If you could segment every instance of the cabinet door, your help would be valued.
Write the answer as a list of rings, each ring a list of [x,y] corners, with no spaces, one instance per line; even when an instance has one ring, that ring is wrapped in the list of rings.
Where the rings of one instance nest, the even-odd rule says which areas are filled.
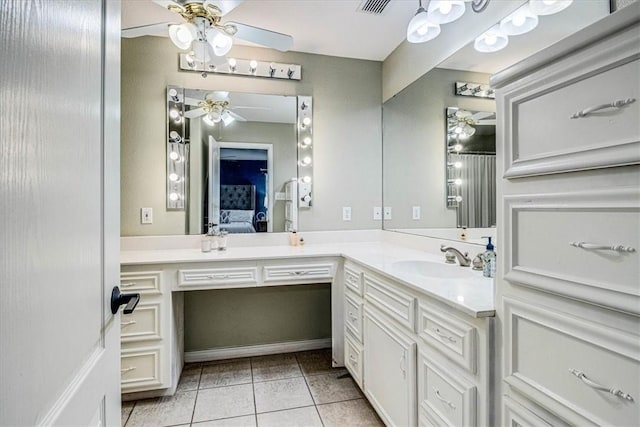
[[[365,371],[364,376],[365,394],[377,411],[387,426],[396,426],[400,427],[415,426],[417,421],[416,380],[416,343],[389,319],[367,307],[365,311],[364,324],[364,365]]]

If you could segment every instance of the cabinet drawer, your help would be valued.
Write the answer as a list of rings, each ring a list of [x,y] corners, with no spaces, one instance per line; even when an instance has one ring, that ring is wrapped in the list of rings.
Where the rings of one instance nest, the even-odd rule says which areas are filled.
[[[504,298],[505,328],[505,354],[506,382],[525,395],[567,420],[570,424],[585,425],[589,423],[600,425],[640,425],[640,413],[638,406],[640,395],[640,342],[637,336],[627,334],[622,331],[509,298]]]
[[[334,265],[331,263],[320,263],[316,264],[281,265],[268,265],[263,267],[264,274],[263,279],[264,283],[283,282],[294,282],[317,281],[332,281],[334,274]]]
[[[145,295],[158,295],[162,293],[161,282],[161,271],[151,271],[149,272],[122,272],[120,275],[120,288],[123,293],[130,292],[136,292]]]
[[[523,407],[508,396],[503,396],[503,407],[502,411],[503,417],[503,424],[501,425],[512,427],[549,427],[556,426],[560,427],[560,424],[552,424],[547,422],[529,409]],[[565,426],[567,425],[563,424],[561,425]]]
[[[455,377],[446,373],[452,370],[443,368],[435,364],[425,355],[421,353],[419,358],[418,377],[418,394],[419,404],[426,414],[428,421],[423,423],[427,425],[452,426],[476,426],[476,387],[463,381],[459,375]]]
[[[415,298],[401,291],[398,285],[394,285],[381,279],[364,274],[365,290],[365,299],[369,301],[383,312],[388,315],[413,332],[415,328],[415,310],[416,302]]]
[[[352,291],[361,296],[364,294],[363,289],[362,272],[359,268],[354,265],[350,263],[345,263],[344,270],[344,279],[345,287],[352,290]]]
[[[513,283],[526,285],[634,313],[640,313],[640,288],[637,283],[640,273],[640,192],[638,188],[622,187],[605,191],[576,192],[569,194],[527,195],[505,197],[506,212],[507,242],[511,247],[506,260],[505,278]],[[592,245],[603,245],[600,249]]]
[[[344,312],[345,325],[358,341],[362,342],[362,314],[363,304],[359,297],[355,296],[349,292],[345,292],[345,302],[344,306],[345,314]]]
[[[507,161],[505,177],[509,178],[640,163],[640,126],[638,120],[640,116],[640,62],[637,58],[640,51],[640,34],[637,28],[626,31],[629,37],[609,40],[609,44],[591,48],[591,52],[583,52],[545,69],[542,76],[526,80],[522,87],[507,95],[506,136],[506,157]],[[604,106],[617,102],[625,105],[619,108]]]
[[[121,386],[123,392],[138,391],[148,389],[159,388],[162,384],[160,362],[161,352],[159,348],[151,348],[132,351],[123,350],[121,356]]]
[[[345,331],[345,365],[360,388],[363,388],[363,348],[359,343],[350,336],[349,331]]]
[[[418,329],[418,333],[425,341],[447,357],[460,365],[470,372],[475,374],[477,363],[478,354],[477,343],[477,331],[473,326],[446,314],[436,307],[421,301],[419,306]]]
[[[178,270],[178,288],[184,288],[213,285],[217,288],[229,288],[240,287],[257,286],[258,280],[258,274],[257,267],[253,266],[248,267],[228,268],[224,267],[218,268],[198,269]]]
[[[162,338],[160,327],[160,314],[161,308],[160,304],[144,304],[140,303],[136,308],[133,313],[129,314],[122,313],[121,318],[121,342],[127,342],[160,339]]]

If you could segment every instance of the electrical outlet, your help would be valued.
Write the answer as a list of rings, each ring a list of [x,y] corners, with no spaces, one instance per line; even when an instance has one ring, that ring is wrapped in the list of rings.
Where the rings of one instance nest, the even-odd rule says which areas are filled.
[[[149,207],[145,208],[141,208],[141,223],[144,224],[152,224],[153,222],[153,209]]]
[[[387,220],[391,220],[392,218],[392,208],[387,206],[385,207],[384,208],[384,219]]]
[[[412,209],[412,219],[415,220],[420,220],[421,216],[421,207],[419,206],[413,206]]]
[[[351,221],[351,207],[343,207],[342,210],[342,217],[343,221]]]
[[[382,220],[382,208],[380,207],[374,207],[373,210],[373,220]]]

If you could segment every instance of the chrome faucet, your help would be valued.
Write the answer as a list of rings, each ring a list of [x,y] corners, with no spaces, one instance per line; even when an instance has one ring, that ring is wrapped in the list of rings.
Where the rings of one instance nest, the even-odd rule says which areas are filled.
[[[440,248],[441,252],[445,252],[446,263],[455,263],[454,256],[458,260],[460,267],[466,267],[471,265],[471,259],[467,251],[464,254],[457,249],[453,247],[448,247],[443,244]]]

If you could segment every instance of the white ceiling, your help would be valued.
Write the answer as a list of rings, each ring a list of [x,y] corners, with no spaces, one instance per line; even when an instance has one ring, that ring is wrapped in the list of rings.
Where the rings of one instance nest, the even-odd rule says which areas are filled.
[[[224,17],[223,21],[234,21],[292,35],[294,40],[292,51],[382,61],[405,39],[407,25],[418,7],[418,0],[392,0],[380,16],[357,11],[363,0],[245,0]],[[442,68],[464,69],[492,73],[499,71],[608,14],[610,0],[576,0],[568,9],[556,15],[540,17],[540,25],[534,32],[521,36],[511,37],[509,47],[498,53],[488,54],[477,53],[472,46],[467,46],[441,64]],[[122,28],[129,28],[169,21],[180,22],[182,18],[149,0],[122,0]],[[465,29],[454,27],[459,21],[448,25],[461,32]],[[236,39],[237,44],[250,44]]]

